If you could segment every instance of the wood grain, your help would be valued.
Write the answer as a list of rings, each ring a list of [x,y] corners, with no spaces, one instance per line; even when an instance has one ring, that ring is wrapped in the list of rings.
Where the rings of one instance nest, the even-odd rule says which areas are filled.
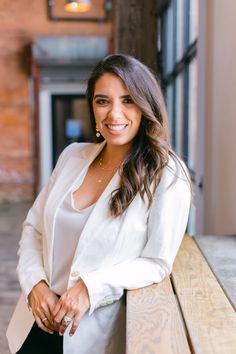
[[[126,354],[189,354],[190,352],[183,325],[178,307],[169,278],[167,278],[160,283],[144,288],[136,290],[128,291],[127,298],[127,343]]]
[[[232,354],[236,354],[236,314],[212,272],[197,245],[191,237],[186,236],[183,241],[175,262],[172,275],[173,283],[179,300],[183,315],[195,354],[224,354],[222,353]]]

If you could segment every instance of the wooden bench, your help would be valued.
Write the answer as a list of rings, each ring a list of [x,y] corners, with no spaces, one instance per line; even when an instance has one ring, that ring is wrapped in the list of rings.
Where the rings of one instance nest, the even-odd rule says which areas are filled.
[[[171,276],[160,283],[144,288],[127,292],[127,337],[126,354],[185,354],[189,353],[204,354],[236,354],[236,309],[229,300],[216,278],[199,248],[195,242],[190,236],[186,235],[176,258]]]

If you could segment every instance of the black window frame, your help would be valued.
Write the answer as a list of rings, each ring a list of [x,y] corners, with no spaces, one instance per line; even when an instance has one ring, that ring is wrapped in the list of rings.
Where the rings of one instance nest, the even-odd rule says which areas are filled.
[[[189,106],[188,108],[189,100],[189,68],[191,63],[197,56],[197,38],[190,44],[190,4],[191,0],[183,0],[184,6],[184,49],[180,59],[176,61],[177,45],[177,40],[175,40],[177,25],[177,0],[163,0],[159,2],[158,15],[158,27],[160,31],[159,37],[158,60],[158,65],[163,89],[166,99],[167,97],[167,87],[172,84],[173,90],[173,98],[171,114],[172,118],[171,137],[171,142],[174,149],[176,150],[177,138],[176,106],[177,93],[176,80],[183,73],[183,109],[182,126],[183,132],[182,150],[180,155],[188,166],[189,146]],[[168,73],[166,69],[167,63],[167,40],[170,35],[172,36],[172,47],[173,65]],[[172,33],[168,34],[167,21],[167,12],[170,11],[170,6],[173,6],[173,14]]]

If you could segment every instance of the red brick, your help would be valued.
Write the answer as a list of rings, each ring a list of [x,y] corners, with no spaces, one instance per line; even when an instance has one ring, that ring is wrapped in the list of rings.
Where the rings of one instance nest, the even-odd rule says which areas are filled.
[[[11,200],[27,200],[32,198],[32,193],[34,176],[32,171],[33,159],[33,151],[34,133],[32,129],[33,123],[31,101],[31,95],[29,83],[30,77],[30,63],[29,46],[33,41],[35,36],[48,35],[106,35],[111,38],[112,28],[111,23],[51,21],[48,18],[46,1],[33,0],[10,1],[0,1],[0,201],[4,199]]]

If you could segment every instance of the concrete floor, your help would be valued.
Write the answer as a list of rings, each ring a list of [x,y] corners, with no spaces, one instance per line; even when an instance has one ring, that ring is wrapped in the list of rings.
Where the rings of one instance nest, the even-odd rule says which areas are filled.
[[[202,252],[206,258],[210,266],[218,280],[228,297],[234,308],[236,311],[236,235],[226,235],[222,236],[216,235],[199,235],[194,237]]]
[[[18,242],[20,238],[22,221],[23,222],[30,205],[29,203],[17,203],[13,204],[5,203],[0,205],[0,277],[0,314],[1,318],[0,325],[0,354],[9,354],[9,352],[5,335],[6,329],[11,315],[20,293],[20,289],[15,271],[18,258],[17,256]]]

